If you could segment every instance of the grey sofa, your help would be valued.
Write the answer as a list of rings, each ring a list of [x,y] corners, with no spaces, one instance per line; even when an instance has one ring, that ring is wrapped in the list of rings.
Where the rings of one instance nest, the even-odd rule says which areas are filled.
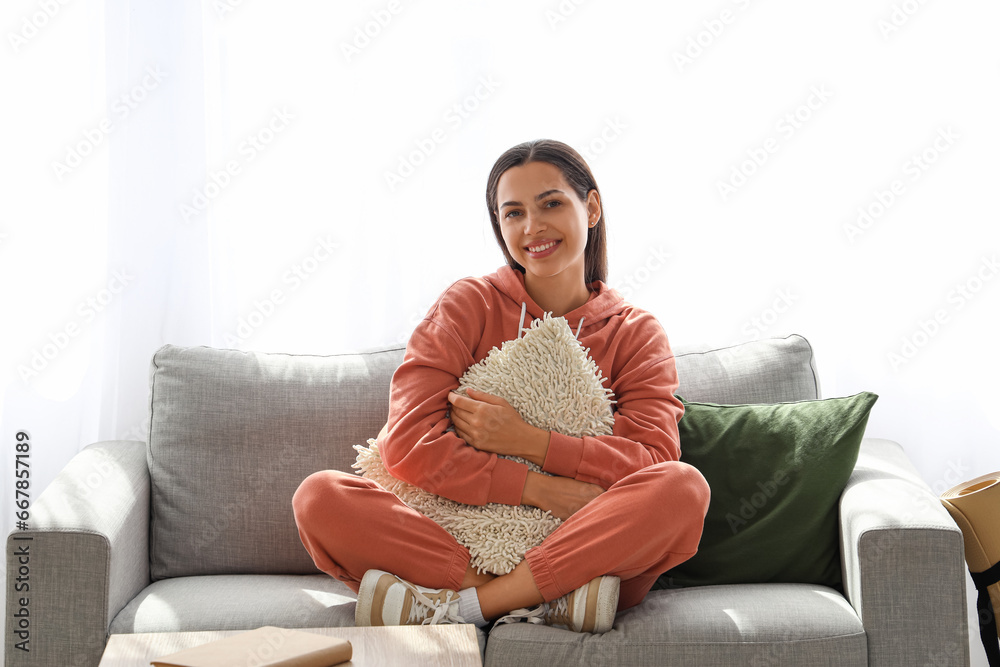
[[[17,548],[30,544],[30,653],[15,648],[19,596],[8,590],[5,651],[7,666],[97,665],[109,634],[218,629],[248,629],[264,625],[307,627],[353,625],[355,600],[351,590],[316,569],[297,537],[290,500],[301,479],[320,469],[352,470],[353,446],[375,436],[385,421],[390,376],[403,357],[402,347],[335,356],[267,354],[167,345],[151,359],[149,442],[116,441],[93,444],[80,452],[31,506],[30,530],[8,536],[7,577],[12,586],[18,574]],[[876,666],[969,665],[963,536],[896,443],[868,437],[841,501],[841,552],[845,593],[811,584],[747,584],[652,591],[640,606],[618,614],[613,630],[603,635],[578,634],[541,625],[502,625],[481,638],[487,665],[869,665]],[[761,403],[819,398],[819,387],[810,344],[798,335],[715,349],[675,347],[681,395],[694,402]]]

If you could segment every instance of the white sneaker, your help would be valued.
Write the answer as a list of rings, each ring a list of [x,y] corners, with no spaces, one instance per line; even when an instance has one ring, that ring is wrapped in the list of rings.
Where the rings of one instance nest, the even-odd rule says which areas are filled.
[[[361,582],[356,609],[356,627],[460,623],[466,622],[458,613],[459,605],[458,592],[447,589],[430,589],[412,584],[387,572],[376,570],[367,570]]]
[[[613,627],[618,603],[621,578],[609,575],[596,578],[564,596],[530,609],[517,609],[498,620],[496,624],[524,621],[560,627],[577,632],[605,633]]]

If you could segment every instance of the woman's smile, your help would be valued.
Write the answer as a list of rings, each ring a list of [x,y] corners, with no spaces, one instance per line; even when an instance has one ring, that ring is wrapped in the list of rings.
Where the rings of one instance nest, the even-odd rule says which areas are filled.
[[[557,240],[542,240],[525,246],[525,250],[530,258],[537,259],[549,256],[555,251],[561,242]]]

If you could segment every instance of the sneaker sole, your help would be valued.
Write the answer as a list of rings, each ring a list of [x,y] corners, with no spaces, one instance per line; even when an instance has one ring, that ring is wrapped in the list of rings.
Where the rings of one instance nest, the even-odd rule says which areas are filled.
[[[358,599],[355,616],[355,626],[360,627],[379,626],[384,625],[380,614],[378,618],[372,619],[372,611],[380,580],[384,575],[393,576],[388,573],[377,570],[368,570],[365,574],[359,588]]]
[[[586,617],[581,631],[602,634],[612,629],[615,620],[620,591],[620,578],[613,576],[604,576],[599,578],[599,584],[595,586],[588,586],[586,608],[595,610],[594,616]]]

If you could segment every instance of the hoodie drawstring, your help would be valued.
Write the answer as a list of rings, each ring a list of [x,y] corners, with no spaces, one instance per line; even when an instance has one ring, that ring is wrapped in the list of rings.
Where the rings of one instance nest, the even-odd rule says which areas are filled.
[[[520,339],[522,334],[524,330],[523,323],[526,312],[526,302],[522,302],[522,306],[521,313],[519,321],[518,333],[517,338]],[[576,332],[575,337],[578,339],[586,316],[582,316],[580,320]]]

